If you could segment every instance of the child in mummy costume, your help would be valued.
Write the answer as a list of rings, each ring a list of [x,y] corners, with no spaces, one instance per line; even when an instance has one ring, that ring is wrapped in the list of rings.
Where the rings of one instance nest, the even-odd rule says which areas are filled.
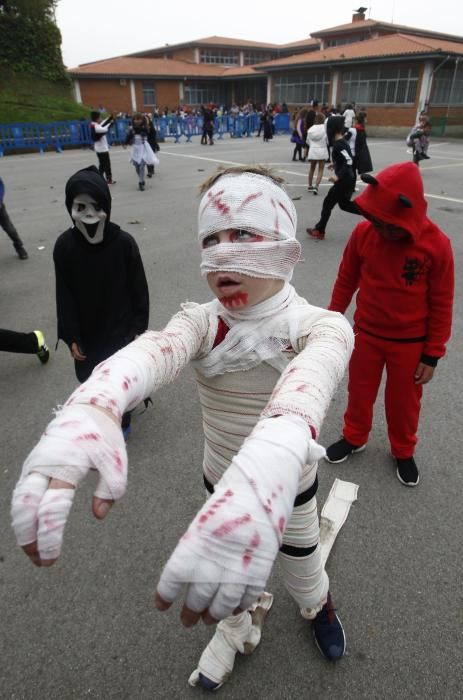
[[[327,660],[337,660],[345,653],[345,635],[329,594],[329,580],[321,561],[316,497],[318,460],[326,453],[316,440],[334,392],[344,372],[353,347],[353,330],[341,314],[309,305],[289,283],[301,251],[296,236],[296,211],[280,180],[261,167],[225,169],[205,183],[199,210],[199,239],[202,250],[201,272],[217,298],[208,304],[186,303],[161,332],[149,331],[99,365],[88,380],[70,396],[27,459],[13,496],[12,519],[18,542],[36,565],[51,565],[59,555],[65,522],[71,507],[75,488],[92,467],[101,473],[93,504],[94,514],[101,519],[126,490],[127,454],[120,428],[121,416],[158,388],[174,380],[189,361],[195,366],[202,409],[205,439],[203,478],[210,496],[180,540],[163,571],[156,593],[156,606],[164,611],[178,598],[185,596],[180,620],[188,627],[201,619],[207,624],[219,623],[189,682],[217,690],[231,673],[236,652],[250,653],[260,641],[261,622],[272,603],[272,595],[263,591],[277,555],[282,566],[285,585],[306,619],[310,620],[318,647]]]

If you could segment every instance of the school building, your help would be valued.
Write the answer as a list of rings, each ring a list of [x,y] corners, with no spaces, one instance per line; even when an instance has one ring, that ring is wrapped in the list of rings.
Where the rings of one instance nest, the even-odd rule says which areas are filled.
[[[368,111],[369,126],[394,127],[409,127],[423,109],[437,121],[448,123],[448,134],[463,125],[463,37],[385,22],[366,18],[364,11],[356,11],[351,22],[312,33],[307,39],[283,45],[261,43],[216,36],[85,64],[69,70],[77,101],[92,107],[131,113],[135,111],[149,112],[155,107],[176,109],[178,105],[194,107],[210,103],[228,106],[252,101],[259,105],[263,103],[286,103],[290,109],[305,105],[314,99],[329,105],[352,102]]]

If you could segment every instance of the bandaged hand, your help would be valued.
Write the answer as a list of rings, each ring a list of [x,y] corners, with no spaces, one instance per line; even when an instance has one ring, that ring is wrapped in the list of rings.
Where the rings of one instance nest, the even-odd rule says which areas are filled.
[[[93,511],[96,517],[101,518],[108,512],[110,504],[125,493],[127,478],[127,457],[125,444],[120,427],[115,420],[100,409],[91,406],[75,404],[62,409],[48,426],[41,438],[24,463],[21,475],[13,494],[11,511],[13,528],[18,542],[34,563],[40,566],[52,564],[60,554],[66,521],[72,506],[75,490],[91,468],[98,470],[100,475],[93,503]]]
[[[312,439],[309,427],[303,419],[297,416],[281,416],[260,420],[215,488],[214,493],[199,512],[178,544],[163,571],[157,589],[156,606],[163,611],[186,590],[181,618],[186,627],[195,624],[201,616],[205,622],[211,624],[232,614],[235,610],[248,608],[264,589],[280,546],[285,528],[292,511],[303,467],[307,461],[313,462],[324,456],[325,450]]]

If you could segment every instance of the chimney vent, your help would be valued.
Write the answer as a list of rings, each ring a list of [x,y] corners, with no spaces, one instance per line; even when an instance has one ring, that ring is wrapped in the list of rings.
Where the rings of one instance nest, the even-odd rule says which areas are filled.
[[[354,14],[352,18],[352,23],[363,21],[365,20],[365,14],[368,9],[369,8],[363,7],[359,7],[358,9],[354,10]]]

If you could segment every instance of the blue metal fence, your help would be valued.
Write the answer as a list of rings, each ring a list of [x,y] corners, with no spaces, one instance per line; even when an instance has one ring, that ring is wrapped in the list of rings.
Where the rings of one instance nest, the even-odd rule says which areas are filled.
[[[23,150],[36,150],[40,152],[51,149],[62,152],[65,147],[92,147],[89,121],[74,121],[53,122],[48,124],[30,123],[0,124],[0,157],[6,153]],[[159,141],[173,139],[177,144],[182,138],[191,143],[193,137],[202,134],[203,122],[202,117],[190,116],[182,117],[168,116],[154,119]],[[214,122],[214,137],[220,140],[226,135],[235,138],[250,136],[259,129],[259,115],[233,117],[229,115],[217,118]],[[118,119],[108,132],[109,144],[119,144],[125,142],[127,131],[130,123],[130,119]],[[274,119],[275,133],[289,133],[289,114],[276,114]]]

